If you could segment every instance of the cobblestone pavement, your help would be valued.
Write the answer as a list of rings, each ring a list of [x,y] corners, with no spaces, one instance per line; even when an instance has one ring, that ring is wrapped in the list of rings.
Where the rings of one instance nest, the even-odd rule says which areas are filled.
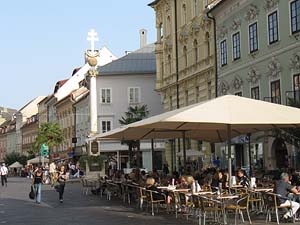
[[[0,187],[0,224],[19,225],[97,225],[151,225],[155,224],[166,225],[176,225],[187,224],[196,225],[197,221],[192,218],[187,221],[182,215],[177,220],[174,215],[170,215],[162,211],[153,217],[147,212],[136,209],[135,205],[129,206],[116,199],[109,201],[104,197],[97,196],[90,194],[87,197],[81,194],[81,187],[79,183],[67,183],[65,192],[64,203],[58,202],[58,193],[48,185],[42,186],[42,203],[39,205],[27,197],[30,190],[30,180],[25,178],[9,178],[8,182],[8,187]],[[264,214],[259,218],[255,217],[255,225],[264,224]],[[269,224],[276,224],[275,221]],[[228,224],[233,224],[231,220]],[[246,220],[245,224],[249,224]]]

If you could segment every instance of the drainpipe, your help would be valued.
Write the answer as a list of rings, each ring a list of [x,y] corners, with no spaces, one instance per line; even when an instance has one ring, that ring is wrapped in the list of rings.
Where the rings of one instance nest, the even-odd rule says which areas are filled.
[[[206,15],[207,18],[212,20],[213,21],[214,33],[214,43],[215,47],[214,45],[215,57],[215,95],[217,99],[218,96],[218,74],[217,57],[217,46],[216,29],[216,22],[215,18],[209,15],[209,12],[207,12]]]

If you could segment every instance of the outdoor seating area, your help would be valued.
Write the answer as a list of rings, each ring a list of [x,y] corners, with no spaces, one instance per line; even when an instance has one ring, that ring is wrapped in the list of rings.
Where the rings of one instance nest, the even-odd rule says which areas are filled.
[[[201,224],[208,224],[211,222],[215,222],[219,224],[251,224],[259,219],[267,223],[279,224],[283,222],[281,219],[283,214],[292,210],[292,205],[282,206],[278,202],[279,195],[274,193],[274,181],[257,180],[258,182],[253,186],[241,185],[242,178],[237,176],[237,183],[231,187],[228,186],[226,175],[221,179],[219,187],[213,187],[214,174],[219,173],[214,167],[209,170],[203,172],[206,176],[193,177],[191,176],[183,176],[179,177],[178,172],[171,175],[161,174],[152,171],[142,178],[139,169],[134,169],[131,174],[125,175],[119,172],[110,177],[86,178],[82,178],[83,195],[91,194],[100,195],[101,199],[111,201],[119,201],[124,204],[142,211],[148,213],[153,216],[158,215],[162,216],[168,214],[174,215],[175,218],[187,220]],[[295,222],[298,214],[290,218],[290,222]]]

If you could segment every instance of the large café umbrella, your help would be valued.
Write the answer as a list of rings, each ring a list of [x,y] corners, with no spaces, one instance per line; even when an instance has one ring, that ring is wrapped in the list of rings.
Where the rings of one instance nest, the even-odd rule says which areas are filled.
[[[229,168],[231,168],[231,137],[238,136],[244,134],[268,130],[276,128],[300,127],[300,109],[292,107],[270,103],[268,102],[231,95],[226,95],[206,102],[193,105],[165,113],[142,120],[94,137],[96,139],[108,139],[131,140],[163,138],[189,138],[212,142],[223,142],[227,140],[229,156],[228,163]],[[186,156],[185,149],[183,149],[184,159],[184,166]],[[229,175],[231,178],[231,169],[229,169]]]

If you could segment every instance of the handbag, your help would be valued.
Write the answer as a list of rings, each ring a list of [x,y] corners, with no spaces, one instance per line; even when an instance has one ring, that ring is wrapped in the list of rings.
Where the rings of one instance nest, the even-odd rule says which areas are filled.
[[[33,186],[31,186],[31,189],[29,193],[29,198],[31,199],[35,199],[35,192]]]

